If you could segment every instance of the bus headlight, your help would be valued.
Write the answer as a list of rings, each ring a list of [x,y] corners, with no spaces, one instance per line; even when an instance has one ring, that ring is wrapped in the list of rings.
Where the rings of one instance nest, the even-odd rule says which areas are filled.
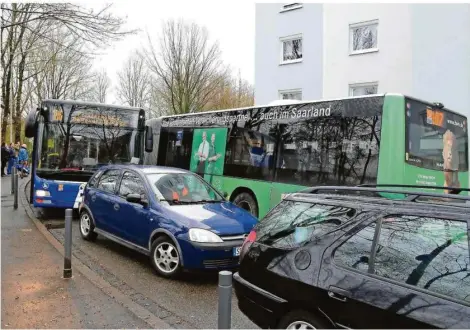
[[[36,190],[36,196],[39,197],[50,197],[50,192],[45,190]]]

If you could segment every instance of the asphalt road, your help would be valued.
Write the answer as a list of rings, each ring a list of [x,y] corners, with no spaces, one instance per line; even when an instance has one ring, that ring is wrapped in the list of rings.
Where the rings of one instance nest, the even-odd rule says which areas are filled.
[[[170,280],[159,277],[154,271],[147,257],[117,244],[101,236],[94,242],[84,241],[80,236],[78,219],[74,219],[73,226],[73,253],[81,261],[104,277],[109,283],[128,295],[135,301],[171,325],[177,328],[217,328],[217,273],[207,274],[186,274],[181,280]],[[238,310],[236,297],[233,292],[232,307],[232,328],[259,328]],[[49,230],[56,238],[63,242],[64,229],[58,228]],[[54,212],[52,214],[44,215],[40,218],[49,220],[54,218],[63,219],[60,213]]]

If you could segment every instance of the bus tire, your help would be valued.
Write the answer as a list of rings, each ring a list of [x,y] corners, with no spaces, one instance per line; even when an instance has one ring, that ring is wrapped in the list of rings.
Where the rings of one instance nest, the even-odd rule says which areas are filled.
[[[244,209],[249,212],[256,217],[258,217],[258,206],[257,202],[252,194],[247,192],[242,192],[234,197],[233,202],[234,204],[243,209]]]

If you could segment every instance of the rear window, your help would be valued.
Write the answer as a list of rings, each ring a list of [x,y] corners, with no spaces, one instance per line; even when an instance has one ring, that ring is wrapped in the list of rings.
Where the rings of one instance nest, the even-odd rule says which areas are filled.
[[[264,218],[257,226],[257,242],[277,248],[286,249],[294,249],[322,236],[336,229],[350,219],[355,214],[355,210],[351,208],[336,206],[284,200]]]

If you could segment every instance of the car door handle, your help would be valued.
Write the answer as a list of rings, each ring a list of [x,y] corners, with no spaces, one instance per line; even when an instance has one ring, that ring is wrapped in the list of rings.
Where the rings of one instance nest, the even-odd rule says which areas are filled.
[[[96,195],[92,195],[91,198],[91,199],[93,202],[96,201]]]
[[[115,203],[114,206],[114,210],[118,211],[120,208],[119,204]]]
[[[328,290],[328,296],[331,298],[338,300],[342,302],[347,302],[347,299],[351,297],[351,295],[350,291],[339,288],[334,286],[330,286]]]

